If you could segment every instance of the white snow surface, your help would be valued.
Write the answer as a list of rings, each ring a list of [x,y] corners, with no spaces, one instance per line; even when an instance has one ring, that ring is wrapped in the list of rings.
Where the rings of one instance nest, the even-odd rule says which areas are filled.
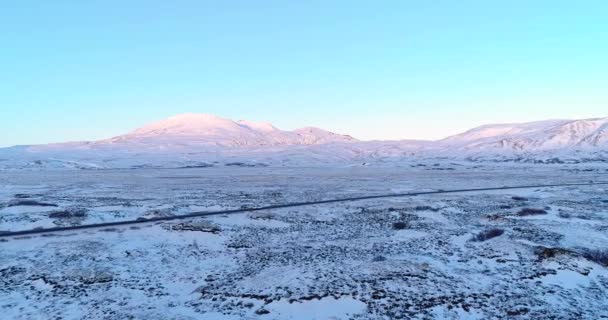
[[[425,195],[326,204],[115,227],[69,231],[50,234],[0,238],[0,311],[3,319],[109,319],[181,319],[261,319],[599,319],[608,317],[608,202],[606,185],[590,185]],[[490,187],[524,184],[548,184],[601,180],[608,172],[608,166],[595,164],[555,165],[514,164],[430,162],[411,166],[310,168],[271,167],[108,170],[0,170],[0,231],[67,226],[206,211],[410,191]],[[480,242],[478,235],[494,228],[504,232]],[[532,216],[519,213],[528,208],[547,211]]]

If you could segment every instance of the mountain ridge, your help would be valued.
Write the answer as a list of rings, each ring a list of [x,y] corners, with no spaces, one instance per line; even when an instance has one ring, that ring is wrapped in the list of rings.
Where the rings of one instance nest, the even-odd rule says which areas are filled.
[[[486,125],[477,127],[457,135],[440,140],[440,143],[448,145],[458,149],[474,149],[495,150],[499,149],[517,151],[543,151],[564,149],[568,148],[579,150],[608,147],[608,118],[592,118],[576,120],[549,120],[521,123]]]
[[[256,122],[245,120],[235,121],[208,114],[192,114],[188,113],[175,116],[143,126],[129,133],[106,140],[97,141],[100,143],[133,141],[144,142],[151,139],[170,140],[185,140],[190,139],[197,143],[225,147],[242,147],[296,145],[308,145],[313,144],[358,141],[352,137],[331,132],[320,128],[306,127],[290,131],[282,130],[267,122]]]
[[[232,161],[240,163],[247,162],[297,166],[302,165],[339,163],[343,164],[430,159],[446,159],[475,161],[554,162],[563,159],[574,162],[581,161],[608,162],[608,118],[595,118],[575,120],[548,120],[518,123],[489,124],[476,127],[459,134],[435,141],[413,140],[378,141],[360,141],[352,137],[313,127],[306,127],[290,131],[282,130],[267,122],[256,122],[244,120],[235,121],[207,114],[183,114],[145,125],[126,134],[103,140],[0,148],[0,167],[20,167],[20,162],[37,163],[50,163],[54,166],[77,163],[81,166],[101,167],[144,166],[160,163],[164,166],[196,166],[202,163]]]

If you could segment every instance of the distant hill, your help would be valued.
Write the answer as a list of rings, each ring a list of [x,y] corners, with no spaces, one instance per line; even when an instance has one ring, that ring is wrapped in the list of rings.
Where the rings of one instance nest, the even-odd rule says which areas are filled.
[[[608,118],[573,120],[550,120],[524,123],[484,125],[438,141],[401,140],[397,141],[360,141],[348,135],[334,133],[320,128],[308,127],[291,131],[281,130],[269,123],[261,123],[244,120],[236,121],[207,114],[182,114],[144,126],[129,133],[105,140],[11,147],[0,149],[0,168],[70,167],[75,168],[158,167],[207,166],[224,164],[297,166],[308,165],[349,165],[429,159],[446,159],[474,161],[549,163],[570,162],[608,162]]]

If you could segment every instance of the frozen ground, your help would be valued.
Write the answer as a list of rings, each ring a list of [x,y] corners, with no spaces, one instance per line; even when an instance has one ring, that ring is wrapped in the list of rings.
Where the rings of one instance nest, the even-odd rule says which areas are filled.
[[[123,227],[60,233],[52,235],[0,239],[0,311],[5,319],[321,319],[467,318],[594,319],[608,316],[608,185],[467,193],[370,200]],[[316,168],[227,168],[108,170],[90,171],[76,170],[0,171],[0,231],[81,224],[283,203],[395,192],[595,181],[608,181],[607,166],[528,165],[490,166],[442,163],[388,167]]]

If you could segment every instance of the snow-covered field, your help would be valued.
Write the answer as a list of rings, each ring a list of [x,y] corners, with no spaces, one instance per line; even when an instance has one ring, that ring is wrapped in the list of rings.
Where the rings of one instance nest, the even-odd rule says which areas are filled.
[[[468,318],[595,319],[608,316],[608,185],[597,185],[445,194],[348,202],[109,228],[74,231],[45,235],[0,238],[0,310],[3,319],[326,319]],[[62,226],[276,204],[396,192],[598,181],[608,181],[608,165],[504,165],[439,163],[410,163],[399,166],[298,168],[278,167],[219,167],[179,169],[97,170],[20,170],[0,172],[0,230],[10,231],[43,227]]]

